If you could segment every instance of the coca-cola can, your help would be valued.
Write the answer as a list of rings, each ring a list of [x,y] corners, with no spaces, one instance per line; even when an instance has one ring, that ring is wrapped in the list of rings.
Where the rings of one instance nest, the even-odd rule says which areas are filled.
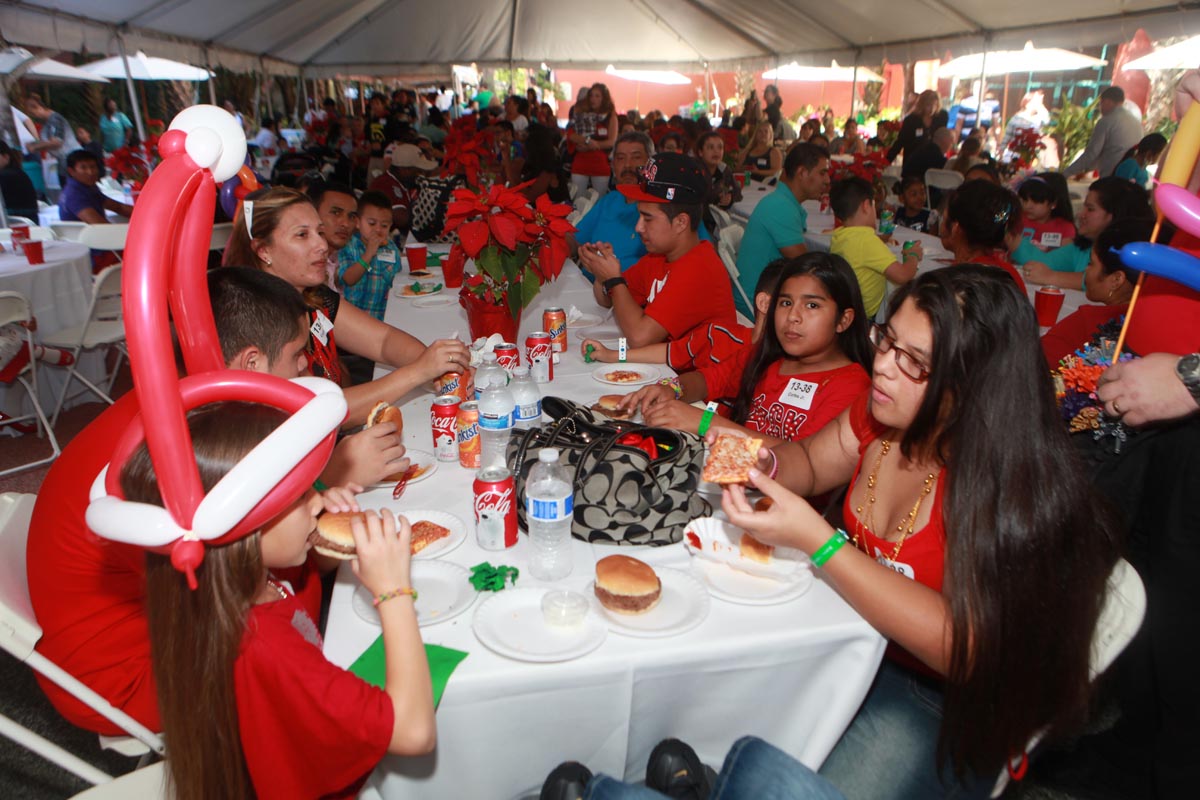
[[[503,342],[495,346],[494,351],[499,365],[511,376],[521,365],[519,348],[515,343]]]
[[[479,428],[478,401],[471,400],[461,403],[458,409],[456,425],[456,434],[458,450],[458,458],[461,466],[470,469],[479,469],[481,460],[481,442]]]
[[[457,418],[461,401],[456,395],[448,394],[436,398],[433,402],[431,408],[431,421],[434,450],[437,460],[452,462],[458,460],[459,454],[457,439]]]
[[[478,472],[473,484],[474,494],[474,513],[478,546],[488,550],[502,550],[516,545],[518,532],[514,479],[507,467],[491,466]]]
[[[526,339],[526,360],[529,364],[530,374],[534,381],[538,383],[546,383],[553,380],[553,351],[551,335],[545,331],[537,331],[529,334]]]
[[[555,354],[567,352],[568,343],[567,328],[567,318],[565,310],[559,307],[547,308],[543,313],[543,327],[550,335],[552,339],[552,349]]]
[[[471,370],[462,372],[454,371],[443,374],[433,381],[435,392],[438,396],[453,395],[464,401],[473,398],[473,383]]]

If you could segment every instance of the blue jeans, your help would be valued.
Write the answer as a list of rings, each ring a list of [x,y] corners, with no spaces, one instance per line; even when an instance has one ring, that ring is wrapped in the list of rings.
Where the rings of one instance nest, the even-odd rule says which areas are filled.
[[[845,800],[844,796],[830,784],[791,756],[755,737],[743,737],[734,743],[727,755],[709,800]],[[583,800],[660,800],[665,796],[643,786],[634,786],[604,775],[599,775],[590,780]]]
[[[854,719],[820,770],[820,774],[853,800],[928,800],[932,798],[952,798],[956,800],[988,797],[998,773],[968,780],[965,784],[956,781],[949,766],[939,772],[936,762],[937,739],[942,719],[943,692],[933,682],[894,664],[885,658],[873,685]]]

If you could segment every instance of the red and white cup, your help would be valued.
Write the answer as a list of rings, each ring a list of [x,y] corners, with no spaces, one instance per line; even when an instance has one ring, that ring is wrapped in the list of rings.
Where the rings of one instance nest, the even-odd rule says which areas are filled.
[[[1052,286],[1042,286],[1036,291],[1034,304],[1039,327],[1051,327],[1058,321],[1058,317],[1066,297],[1060,288]]]
[[[406,246],[406,253],[408,260],[410,272],[423,271],[426,269],[427,261],[427,246],[424,244],[410,244]]]
[[[39,241],[25,240],[23,244],[24,253],[30,265],[36,265],[44,263],[43,241]]]

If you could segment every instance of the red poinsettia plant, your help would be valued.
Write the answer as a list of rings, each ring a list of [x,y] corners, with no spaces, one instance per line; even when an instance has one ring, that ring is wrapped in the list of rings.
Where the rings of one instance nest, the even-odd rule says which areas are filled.
[[[565,235],[576,230],[565,218],[573,208],[567,204],[555,204],[543,193],[532,206],[522,192],[530,183],[508,188],[497,184],[485,191],[456,189],[448,206],[445,232],[456,234],[458,241],[453,245],[449,258],[453,260],[474,259],[478,272],[465,278],[461,292],[463,298],[471,297],[487,306],[506,306],[514,319],[530,304],[545,282],[557,278],[569,253]]]
[[[834,182],[850,177],[860,177],[873,185],[882,180],[883,172],[889,163],[884,152],[877,151],[856,154],[835,156],[831,159],[830,168],[830,181]]]
[[[876,136],[883,144],[885,150],[890,148],[896,141],[899,135],[902,125],[901,120],[885,120],[877,123],[876,132]]]
[[[159,140],[166,127],[164,121],[157,119],[148,119],[146,122],[148,133],[146,140],[140,144],[121,147],[112,152],[105,161],[105,165],[117,180],[130,182],[134,191],[140,191],[158,161],[157,154]]]
[[[443,149],[445,153],[443,175],[464,174],[468,186],[480,187],[480,174],[494,172],[496,159],[493,147],[494,134],[492,129],[476,130],[475,119],[473,115],[456,120],[443,143]]]
[[[1013,154],[1013,159],[1009,162],[1014,170],[1024,170],[1032,167],[1039,154],[1046,146],[1037,130],[1033,128],[1021,128],[1016,131],[1007,146],[1007,151]]]

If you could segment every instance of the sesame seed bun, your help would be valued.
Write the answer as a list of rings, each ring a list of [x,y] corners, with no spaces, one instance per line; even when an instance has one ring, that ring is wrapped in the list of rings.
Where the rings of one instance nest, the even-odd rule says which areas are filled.
[[[651,610],[661,599],[661,582],[654,570],[642,561],[623,555],[612,555],[598,561],[596,567],[595,594],[605,608],[620,614],[640,614]]]

